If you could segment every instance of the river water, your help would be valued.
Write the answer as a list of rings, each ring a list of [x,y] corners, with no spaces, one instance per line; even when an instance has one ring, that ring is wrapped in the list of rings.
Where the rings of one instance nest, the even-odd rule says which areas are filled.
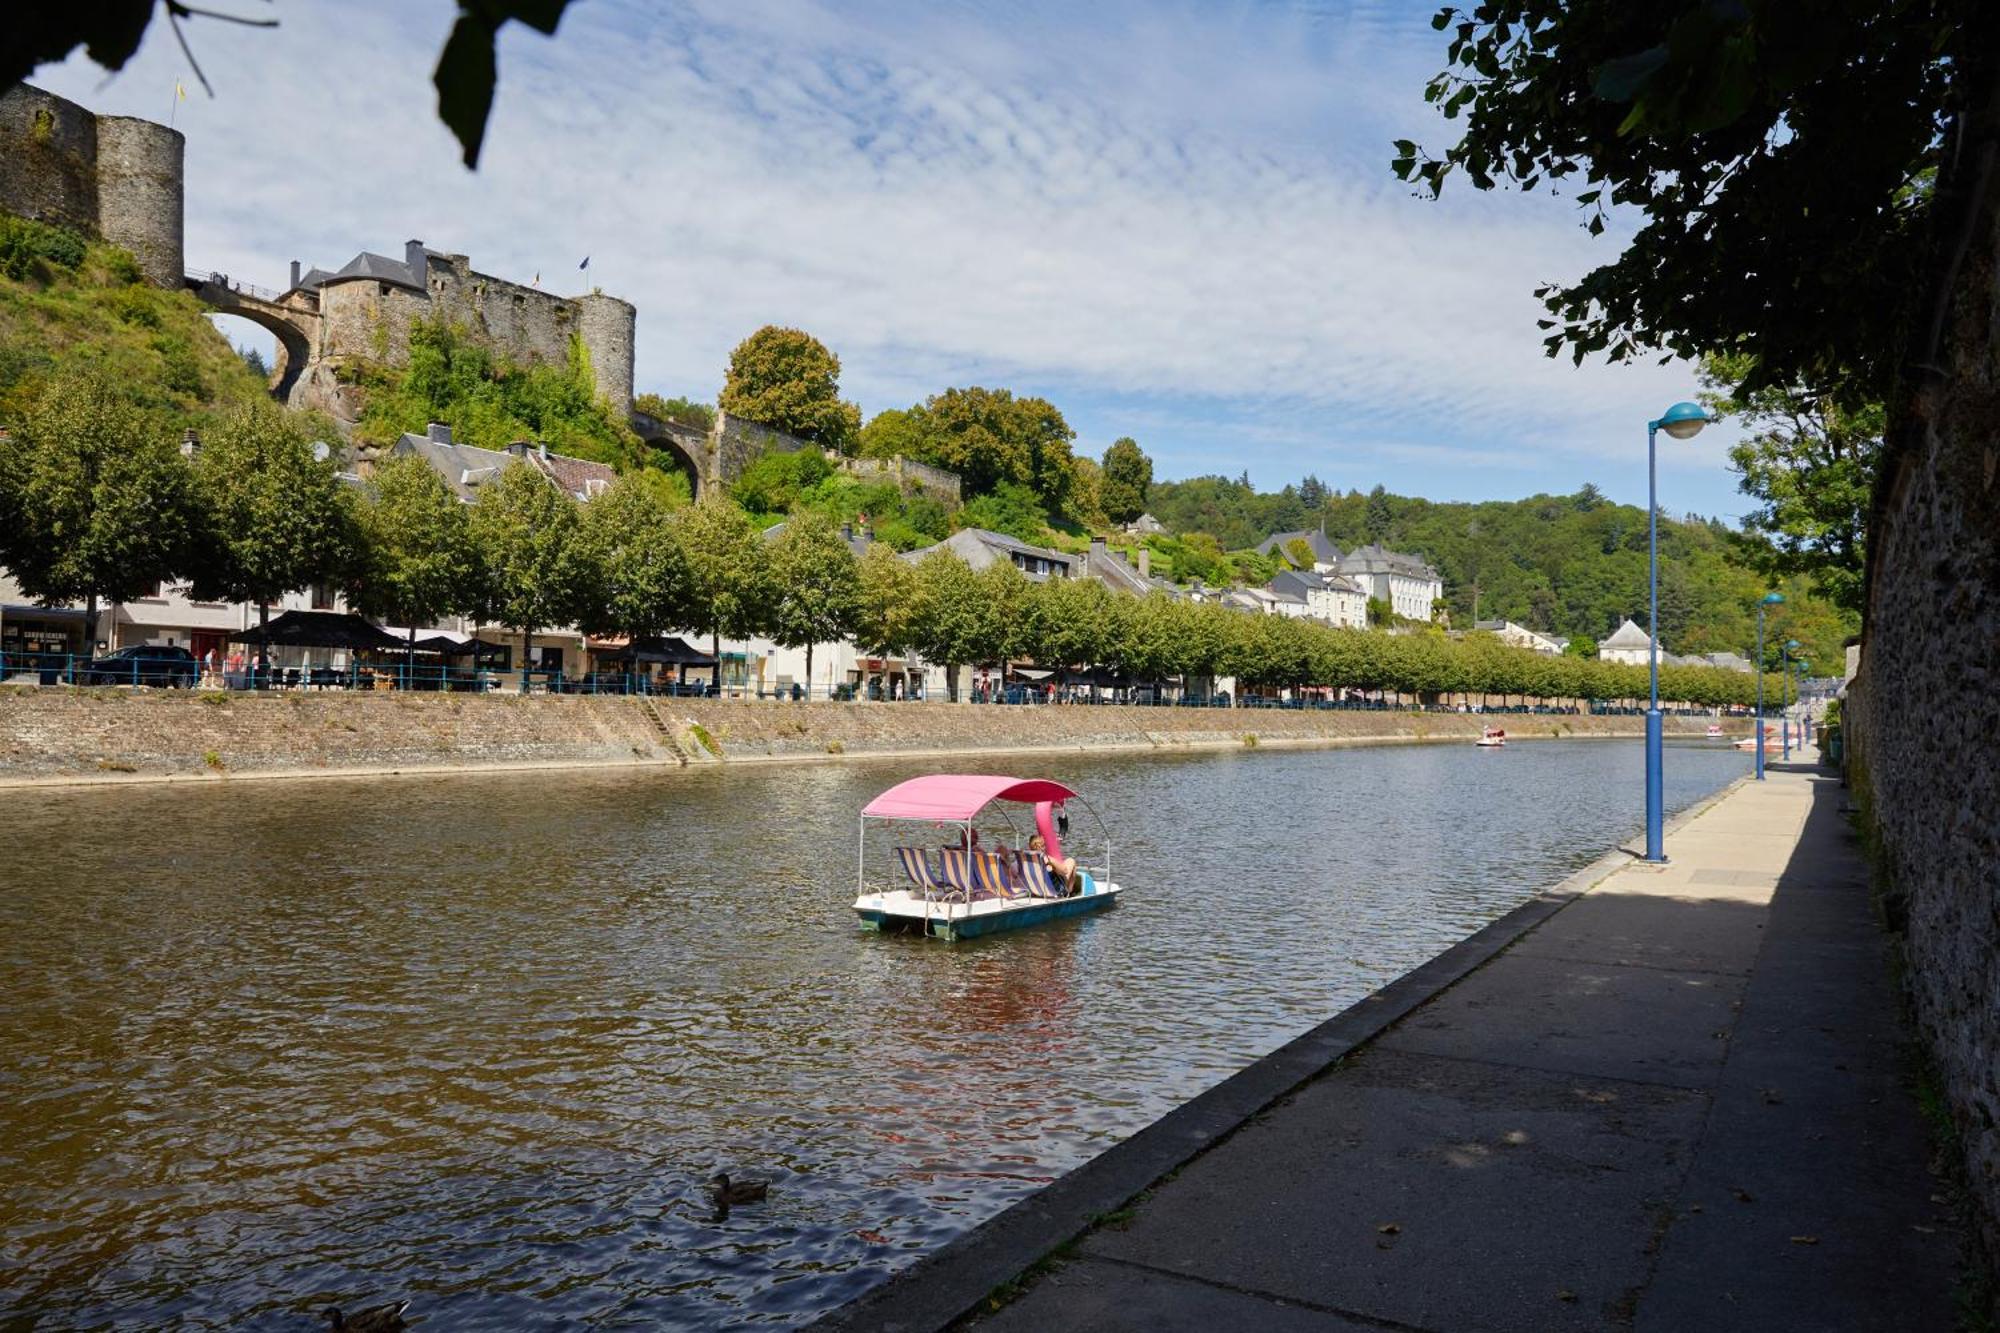
[[[307,1328],[317,1306],[409,1297],[423,1322],[450,1329],[791,1323],[830,1308],[1470,933],[1639,830],[1641,759],[1638,743],[1574,741],[1479,752],[1468,745],[1158,757],[1054,757],[983,765],[1072,781],[1107,818],[1126,901],[1103,916],[958,945],[861,933],[852,920],[856,811],[874,792],[925,767],[906,763],[8,792],[0,968],[0,1323],[11,1328]],[[1745,771],[1744,755],[1687,744],[1668,750],[1668,808],[1683,807]],[[770,1201],[715,1221],[698,1184],[718,1168],[774,1180]]]

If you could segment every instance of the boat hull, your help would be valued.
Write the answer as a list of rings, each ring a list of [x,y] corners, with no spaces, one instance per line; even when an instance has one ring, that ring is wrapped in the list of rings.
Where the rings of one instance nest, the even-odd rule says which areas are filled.
[[[1115,905],[1121,892],[1117,885],[1098,885],[1095,892],[1064,898],[1041,898],[1022,900],[989,900],[971,904],[928,903],[905,893],[868,895],[856,900],[855,909],[862,926],[870,930],[916,933],[948,940],[969,939],[1107,910]]]

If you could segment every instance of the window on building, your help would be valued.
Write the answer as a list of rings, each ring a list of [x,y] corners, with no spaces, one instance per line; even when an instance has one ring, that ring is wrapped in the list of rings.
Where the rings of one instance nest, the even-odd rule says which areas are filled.
[[[335,600],[331,585],[323,583],[313,584],[310,590],[310,605],[312,610],[329,610],[333,608]]]

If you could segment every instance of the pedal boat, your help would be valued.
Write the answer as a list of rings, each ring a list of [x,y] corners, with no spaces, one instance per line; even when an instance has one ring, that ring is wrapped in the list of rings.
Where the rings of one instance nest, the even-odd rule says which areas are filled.
[[[1075,791],[1055,781],[998,776],[937,774],[911,779],[882,792],[862,810],[859,822],[856,913],[865,929],[916,933],[946,940],[965,939],[1105,910],[1117,904],[1122,888],[1110,879],[1110,840],[1099,816]],[[1096,824],[1103,853],[1095,866],[1087,867],[1074,847],[1081,880],[1080,892],[1069,893],[1027,849],[1029,833],[1040,833],[1051,855],[1062,856],[1069,802],[1080,804]],[[870,829],[882,824],[943,826],[952,845],[924,847],[902,839],[870,868]],[[974,822],[991,805],[1012,831],[1011,846],[981,846],[975,839]],[[1012,811],[1032,812],[1033,828],[1023,832]]]
[[[1504,747],[1506,743],[1506,733],[1503,728],[1486,727],[1480,739],[1474,742],[1475,746],[1483,748],[1497,748]]]

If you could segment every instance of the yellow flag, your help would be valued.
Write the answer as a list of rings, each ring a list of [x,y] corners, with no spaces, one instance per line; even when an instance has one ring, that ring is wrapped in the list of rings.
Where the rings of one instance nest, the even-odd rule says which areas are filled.
[[[181,81],[176,79],[176,101],[184,101],[186,97],[185,89]]]

